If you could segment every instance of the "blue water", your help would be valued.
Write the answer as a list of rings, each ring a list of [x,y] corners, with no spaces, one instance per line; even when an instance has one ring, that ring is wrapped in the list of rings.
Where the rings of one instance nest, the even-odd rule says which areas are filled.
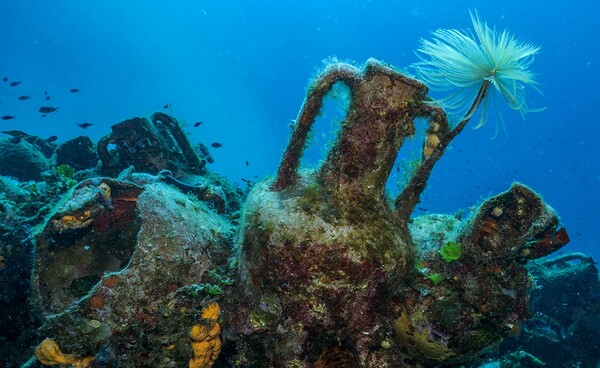
[[[538,74],[543,96],[530,89],[526,97],[531,107],[547,107],[543,112],[530,113],[524,122],[517,112],[505,112],[506,132],[493,139],[495,128],[492,123],[478,130],[466,129],[455,141],[435,169],[420,207],[432,212],[454,212],[477,204],[485,197],[507,189],[512,182],[519,181],[538,191],[559,213],[573,240],[563,251],[584,251],[599,258],[600,182],[600,136],[596,109],[600,106],[599,45],[600,3],[596,1],[513,1],[509,2],[443,1],[201,1],[195,0],[165,1],[83,0],[43,1],[23,0],[0,2],[0,76],[23,82],[14,88],[0,81],[0,115],[16,115],[17,119],[0,122],[2,130],[19,129],[38,136],[59,135],[59,142],[84,134],[96,140],[110,131],[109,126],[130,117],[148,115],[155,111],[166,111],[185,123],[192,142],[221,142],[224,147],[211,150],[216,161],[210,168],[241,184],[240,178],[256,180],[275,172],[288,138],[290,121],[296,117],[309,81],[323,65],[323,60],[332,57],[361,64],[371,56],[405,70],[418,59],[413,52],[434,28],[471,28],[468,10],[476,8],[481,18],[500,29],[507,29],[519,39],[543,46],[531,69]],[[316,135],[318,145],[326,145],[339,111],[334,102],[329,105]],[[309,152],[308,162],[317,162],[326,152],[319,146]],[[43,118],[37,110],[44,105],[60,107],[58,111]],[[94,125],[84,131],[75,125],[85,121]],[[32,95],[31,101],[17,101],[20,95]],[[195,121],[204,121],[200,128],[191,127]],[[44,101],[44,90],[52,97]],[[80,93],[68,92],[75,87]]]

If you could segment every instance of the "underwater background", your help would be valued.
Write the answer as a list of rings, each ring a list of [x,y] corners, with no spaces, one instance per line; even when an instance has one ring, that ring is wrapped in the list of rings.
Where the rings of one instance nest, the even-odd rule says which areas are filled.
[[[513,181],[523,183],[536,191],[559,213],[562,225],[568,230],[571,242],[557,253],[582,252],[600,260],[600,151],[598,123],[600,72],[600,2],[594,1],[417,1],[124,1],[21,1],[0,2],[0,79],[0,115],[16,117],[0,121],[0,131],[18,130],[41,137],[58,136],[57,144],[84,134],[96,141],[110,131],[110,126],[123,120],[160,111],[179,120],[192,143],[205,142],[215,160],[208,169],[225,176],[242,188],[275,173],[290,135],[290,127],[301,106],[309,82],[332,58],[361,65],[372,56],[412,75],[411,65],[419,60],[415,53],[421,38],[431,38],[431,31],[439,28],[472,29],[469,11],[476,9],[481,19],[498,30],[507,30],[519,40],[539,45],[542,49],[532,66],[542,93],[527,89],[528,106],[545,110],[527,114],[525,119],[502,103],[505,129],[492,121],[479,129],[467,129],[454,141],[436,167],[414,215],[468,211],[489,196],[507,190]],[[302,163],[314,167],[325,157],[344,113],[345,95],[343,89],[330,94]],[[401,168],[418,153],[422,136],[402,148],[397,166]],[[405,181],[401,169],[394,170],[387,187],[392,196]],[[37,110],[42,106],[56,106],[59,110],[44,115]]]

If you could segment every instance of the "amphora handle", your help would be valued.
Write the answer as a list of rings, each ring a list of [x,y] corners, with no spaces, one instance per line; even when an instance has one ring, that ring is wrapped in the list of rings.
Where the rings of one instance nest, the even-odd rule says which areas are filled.
[[[284,153],[281,163],[279,167],[277,177],[272,189],[276,191],[284,190],[294,184],[298,178],[298,169],[303,151],[306,145],[307,137],[322,106],[324,98],[336,82],[341,81],[345,82],[352,92],[353,87],[358,81],[360,72],[357,68],[349,64],[343,63],[334,63],[327,67],[311,84],[306,98],[303,103],[289,142]]]
[[[297,169],[308,134],[321,107],[325,96],[336,81],[343,81],[349,87],[351,95],[350,105],[340,131],[331,149],[318,174],[320,183],[332,193],[348,193],[353,198],[369,198],[379,200],[383,196],[386,182],[404,138],[415,134],[414,119],[423,113],[422,108],[427,89],[424,85],[413,79],[406,77],[394,69],[374,59],[369,59],[362,70],[344,63],[334,63],[324,70],[312,84],[304,102],[279,168],[277,179],[273,186],[273,190],[282,190],[294,184],[298,177]]]

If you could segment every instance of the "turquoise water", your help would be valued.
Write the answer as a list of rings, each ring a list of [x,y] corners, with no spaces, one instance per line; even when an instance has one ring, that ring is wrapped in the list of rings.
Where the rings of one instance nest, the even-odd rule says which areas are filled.
[[[506,128],[494,140],[494,123],[477,130],[467,128],[454,142],[435,168],[417,213],[451,213],[477,205],[482,199],[507,189],[516,180],[539,192],[558,213],[572,240],[561,252],[581,251],[600,259],[598,223],[600,219],[600,136],[596,110],[600,104],[599,50],[600,3],[593,1],[511,1],[507,2],[445,1],[201,1],[40,1],[3,1],[0,5],[0,76],[9,79],[0,83],[0,114],[17,118],[0,122],[1,131],[16,129],[43,137],[58,135],[58,143],[85,134],[96,140],[109,132],[111,125],[135,116],[145,116],[157,111],[167,112],[182,122],[192,142],[221,143],[223,147],[210,149],[215,161],[210,168],[244,187],[242,179],[256,181],[275,173],[309,81],[333,57],[361,65],[371,56],[411,73],[419,42],[437,28],[471,29],[469,10],[477,9],[480,17],[499,30],[506,29],[520,39],[543,47],[532,66],[543,94],[528,89],[526,96],[530,107],[545,107],[544,111],[528,114],[524,121],[519,114],[503,106]],[[307,151],[305,165],[314,165],[322,159],[343,114],[343,97],[330,98],[317,125],[313,147]],[[57,111],[41,117],[39,106],[59,107]],[[393,193],[402,174],[390,178],[388,189]],[[409,141],[400,156],[410,158],[410,148],[419,144]],[[84,130],[76,125],[87,122],[93,125]],[[21,102],[18,96],[32,96]],[[22,82],[13,87],[8,84],[15,81]]]

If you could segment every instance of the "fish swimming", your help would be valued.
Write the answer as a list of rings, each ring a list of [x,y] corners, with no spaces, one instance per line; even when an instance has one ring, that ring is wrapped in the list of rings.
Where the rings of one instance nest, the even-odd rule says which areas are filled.
[[[88,123],[79,123],[76,125],[83,129],[87,129],[89,127],[93,125],[94,124]]]
[[[199,121],[199,122],[194,123],[193,127],[194,126],[195,127],[199,127],[202,123],[203,125],[203,121]]]
[[[32,96],[21,96],[17,98],[19,99],[17,100],[24,101],[32,98],[30,97]]]
[[[240,178],[246,185],[251,186],[254,184],[253,181],[243,178]]]
[[[4,115],[6,116],[2,116],[1,119],[4,120],[11,120],[16,118],[16,116],[12,115],[14,116]]]
[[[59,138],[55,135],[49,137],[45,140],[50,143],[54,142]]]
[[[44,107],[40,107],[38,111],[45,114],[57,111],[58,109],[57,107],[53,107],[43,106]]]
[[[20,85],[23,82],[19,81],[13,81],[15,82],[11,82],[9,85],[12,87]]]
[[[69,92],[73,93],[77,93],[80,91],[78,89],[74,88],[72,89],[70,89]]]
[[[222,144],[218,142],[215,142],[210,145],[214,148],[218,148],[223,147],[223,144]]]

